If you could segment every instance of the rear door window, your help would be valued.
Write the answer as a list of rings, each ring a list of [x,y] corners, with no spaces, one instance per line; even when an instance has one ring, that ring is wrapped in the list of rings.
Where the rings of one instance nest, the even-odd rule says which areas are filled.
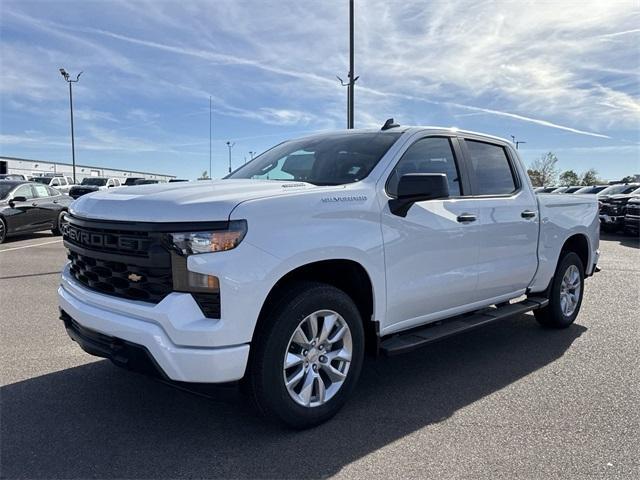
[[[517,185],[512,167],[504,147],[498,145],[472,140],[465,140],[470,159],[473,180],[475,184],[475,194],[480,195],[507,195],[516,191]]]
[[[48,187],[44,185],[39,184],[35,184],[32,186],[34,189],[37,197],[42,198],[51,196],[49,194]]]

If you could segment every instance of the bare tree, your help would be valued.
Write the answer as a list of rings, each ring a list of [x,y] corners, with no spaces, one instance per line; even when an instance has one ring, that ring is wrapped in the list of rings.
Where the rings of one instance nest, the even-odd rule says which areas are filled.
[[[556,165],[558,161],[558,159],[554,153],[548,152],[533,162],[528,170],[533,186],[546,186],[555,184],[558,174],[558,170]]]

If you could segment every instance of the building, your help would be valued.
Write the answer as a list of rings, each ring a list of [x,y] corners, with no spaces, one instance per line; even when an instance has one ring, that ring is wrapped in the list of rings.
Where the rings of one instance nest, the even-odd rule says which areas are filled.
[[[19,174],[34,176],[58,174],[73,178],[73,170],[72,165],[67,163],[9,157],[0,156],[0,173]],[[142,177],[148,179],[167,181],[176,177],[171,175],[149,172],[145,172],[76,164],[76,180],[79,184],[83,178],[93,176],[114,177],[124,181],[129,177]]]

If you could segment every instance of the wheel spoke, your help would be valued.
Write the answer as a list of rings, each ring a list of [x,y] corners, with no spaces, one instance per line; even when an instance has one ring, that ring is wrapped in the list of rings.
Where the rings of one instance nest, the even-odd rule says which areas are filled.
[[[294,333],[292,340],[292,342],[302,347],[307,348],[310,346],[311,342],[307,337],[305,333],[299,325],[298,327]]]
[[[318,316],[317,314],[313,314],[307,318],[307,324],[309,325],[310,333],[310,340],[312,341],[318,338]]]
[[[316,375],[315,378],[317,389],[317,401],[322,404],[325,400],[326,392],[324,381],[319,375]]]
[[[338,319],[337,315],[333,314],[324,316],[322,329],[319,337],[318,342],[322,344],[322,343],[326,342]]]
[[[351,353],[345,349],[343,348],[338,350],[327,352],[326,356],[328,357],[329,361],[329,363],[334,360],[338,360],[348,362],[352,361],[351,360]]]
[[[332,382],[342,382],[346,378],[346,374],[335,368],[332,364],[327,363],[322,365],[322,368]]]
[[[311,396],[313,391],[313,387],[315,382],[315,377],[311,370],[308,370],[305,376],[303,384],[299,395],[305,406],[310,406]]]
[[[344,323],[339,329],[332,337],[328,338],[328,342],[332,344],[342,339],[349,329],[346,323]]]
[[[301,380],[304,376],[305,372],[306,371],[302,368],[292,376],[286,380],[286,386],[289,391],[292,391],[297,385]]]
[[[286,357],[285,360],[284,369],[288,369],[299,364],[303,363],[304,360],[302,356],[289,352],[288,352]]]

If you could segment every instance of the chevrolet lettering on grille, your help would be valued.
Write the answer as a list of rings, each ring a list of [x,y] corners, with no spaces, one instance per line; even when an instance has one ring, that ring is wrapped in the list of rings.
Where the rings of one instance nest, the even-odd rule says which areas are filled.
[[[114,249],[133,252],[145,249],[147,241],[139,238],[93,232],[80,229],[72,225],[67,224],[64,229],[63,234],[66,239],[75,244],[92,248],[99,248]]]

